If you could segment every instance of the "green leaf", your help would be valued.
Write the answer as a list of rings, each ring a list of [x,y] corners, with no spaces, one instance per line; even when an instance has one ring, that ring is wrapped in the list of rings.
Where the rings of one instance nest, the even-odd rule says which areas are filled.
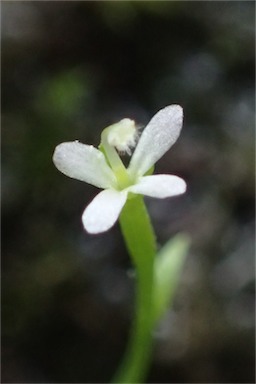
[[[153,306],[153,315],[154,323],[158,321],[167,309],[175,292],[181,273],[182,268],[187,254],[190,242],[190,239],[187,235],[180,233],[170,240],[166,244],[159,252],[155,260],[154,271],[154,290],[153,299],[154,297]]]

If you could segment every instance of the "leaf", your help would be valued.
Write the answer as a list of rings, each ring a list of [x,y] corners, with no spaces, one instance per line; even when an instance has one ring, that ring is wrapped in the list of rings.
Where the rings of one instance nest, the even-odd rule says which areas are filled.
[[[163,248],[159,251],[155,260],[154,271],[154,275],[155,281],[154,281],[153,304],[153,321],[157,322],[162,316],[167,309],[175,292],[181,273],[190,243],[190,239],[188,235],[180,233],[166,243]]]

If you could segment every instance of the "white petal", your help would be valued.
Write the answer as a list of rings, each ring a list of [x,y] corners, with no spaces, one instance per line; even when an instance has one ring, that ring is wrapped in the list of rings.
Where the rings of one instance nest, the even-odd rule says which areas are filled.
[[[123,207],[126,201],[127,197],[127,192],[125,191],[120,192],[113,190],[104,190],[97,195],[87,207],[84,212],[82,216],[82,220],[84,227],[86,231],[92,234],[100,233],[106,231],[112,227],[116,222]]]
[[[142,194],[152,197],[160,198],[164,198],[173,196],[181,194],[186,191],[186,184],[184,180],[176,176],[172,175],[153,175],[151,176],[146,176],[141,178],[138,184],[132,186],[128,188],[127,187],[128,191],[135,193]]]
[[[108,188],[116,184],[116,179],[114,173],[107,164],[104,155],[98,150],[92,146],[86,145],[76,141],[72,142],[68,142],[58,145],[55,150],[53,157],[53,161],[58,170],[70,177],[82,181],[86,182],[100,188]]]
[[[141,176],[145,174],[165,153],[176,141],[179,136],[182,127],[183,117],[183,109],[178,105],[170,105],[159,111],[151,120],[144,130],[132,157],[129,167],[129,169],[132,175],[137,175]]]

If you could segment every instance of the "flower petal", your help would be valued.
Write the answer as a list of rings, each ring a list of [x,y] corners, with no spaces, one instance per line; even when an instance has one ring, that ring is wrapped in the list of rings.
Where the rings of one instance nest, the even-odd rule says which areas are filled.
[[[100,233],[106,231],[112,227],[116,222],[123,207],[126,201],[127,197],[127,191],[104,190],[97,195],[87,207],[84,212],[82,216],[82,220],[85,230],[91,234],[95,234]]]
[[[129,170],[133,176],[137,175],[140,176],[144,175],[165,153],[175,142],[179,136],[182,127],[183,117],[183,109],[178,105],[170,105],[159,111],[151,120],[144,130],[132,157],[129,167]]]
[[[142,177],[138,183],[126,189],[130,192],[147,195],[147,196],[159,198],[164,198],[173,196],[181,194],[186,191],[186,184],[184,180],[176,176],[172,175],[154,175]]]
[[[70,177],[82,181],[86,182],[100,188],[108,188],[116,185],[116,179],[114,174],[108,165],[102,152],[91,146],[83,144],[77,141],[72,142],[68,142],[58,145],[55,150],[53,157],[53,161],[58,170]]]

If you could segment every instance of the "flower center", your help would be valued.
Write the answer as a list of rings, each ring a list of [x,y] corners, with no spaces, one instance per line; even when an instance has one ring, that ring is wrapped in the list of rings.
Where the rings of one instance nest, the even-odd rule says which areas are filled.
[[[101,143],[100,147],[102,148],[107,159],[110,165],[116,176],[118,184],[118,188],[121,190],[127,187],[133,183],[117,151],[126,152],[130,155],[131,147],[135,146],[137,133],[134,121],[126,118],[117,123],[110,126],[104,129],[101,135]]]

